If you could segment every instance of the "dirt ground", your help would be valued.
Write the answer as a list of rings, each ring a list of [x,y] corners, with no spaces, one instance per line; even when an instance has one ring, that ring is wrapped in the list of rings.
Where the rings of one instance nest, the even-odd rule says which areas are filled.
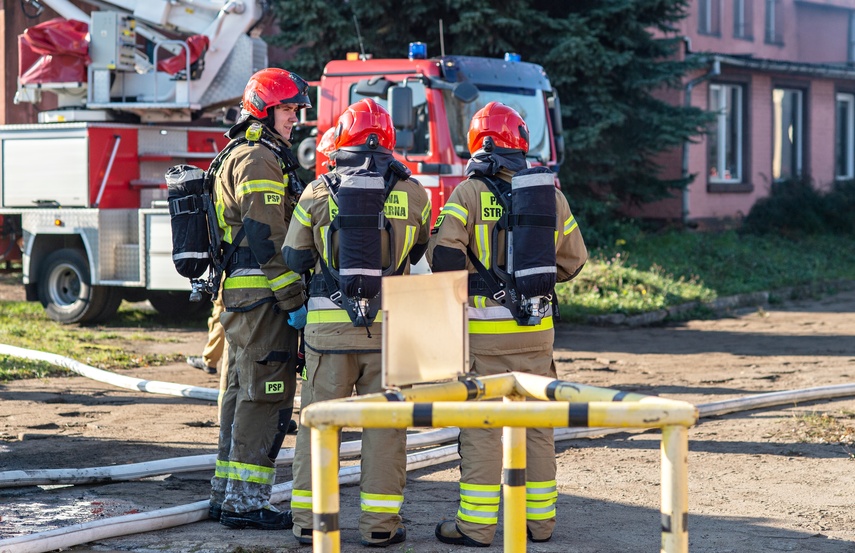
[[[562,380],[677,398],[700,404],[767,392],[855,382],[855,290],[828,297],[740,311],[720,319],[644,328],[564,326],[557,333],[555,356]],[[696,553],[755,552],[855,552],[855,500],[852,493],[855,445],[804,442],[805,422],[823,413],[842,415],[850,444],[855,423],[855,397],[748,411],[704,419],[690,431],[689,549]],[[0,471],[104,466],[215,452],[217,431],[215,407],[209,402],[133,392],[79,377],[11,382],[0,387]],[[659,432],[629,432],[558,442],[558,524],[552,542],[529,545],[529,551],[573,553],[657,551],[660,537]],[[5,551],[3,539],[107,517],[192,503],[206,498],[211,470],[119,483],[59,487],[39,486],[0,489],[0,551]],[[206,520],[179,527],[115,538],[73,547],[74,551],[198,552],[203,553],[301,551],[289,532],[235,531]],[[415,471],[409,474],[404,514],[409,540],[388,550],[427,553],[457,551],[434,540],[434,524],[455,514],[458,472],[456,461]],[[206,338],[204,331],[156,330],[170,342],[124,342],[128,350],[199,354]],[[181,363],[126,371],[130,376],[216,388],[217,379]],[[358,551],[358,487],[342,487],[342,551]],[[290,480],[289,468],[278,470],[277,483]],[[491,549],[502,549],[501,531]]]

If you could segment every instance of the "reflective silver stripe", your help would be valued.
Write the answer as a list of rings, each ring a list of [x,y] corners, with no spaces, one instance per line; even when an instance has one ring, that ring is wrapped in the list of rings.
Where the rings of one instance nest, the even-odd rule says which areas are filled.
[[[526,488],[526,495],[541,495],[553,493],[557,493],[557,486],[555,485],[538,487],[527,485]]]
[[[514,272],[515,277],[522,277],[540,274],[548,274],[557,273],[557,268],[554,266],[543,266],[529,269],[519,270]]]
[[[552,173],[534,173],[521,176],[514,176],[512,179],[512,189],[518,189],[539,186],[550,186],[554,187],[554,177]]]
[[[485,498],[500,498],[501,494],[501,490],[494,491],[489,491],[463,490],[461,490],[460,494],[462,498],[472,498],[476,497]]]
[[[185,253],[175,254],[172,256],[173,260],[190,259],[208,259],[210,255],[206,252],[187,252]]]
[[[385,184],[382,178],[377,177],[373,177],[353,175],[342,175],[341,186],[360,189],[378,189],[382,190],[385,188]]]
[[[526,507],[526,511],[527,515],[543,514],[547,514],[552,513],[556,511],[555,505],[551,504],[550,506],[537,508],[528,506]]]
[[[477,308],[469,306],[467,309],[469,320],[502,320],[513,319],[513,316],[508,308],[501,306],[494,306]],[[549,304],[543,317],[550,316],[552,315],[551,304]]]
[[[364,268],[360,268],[350,269],[342,268],[339,272],[341,276],[355,276],[359,275],[366,276],[371,276],[382,277],[382,271],[380,270]]]
[[[337,304],[328,298],[324,297],[310,297],[307,306],[308,310],[319,310],[342,309]]]
[[[249,276],[265,276],[260,268],[242,268],[231,272],[230,277]]]

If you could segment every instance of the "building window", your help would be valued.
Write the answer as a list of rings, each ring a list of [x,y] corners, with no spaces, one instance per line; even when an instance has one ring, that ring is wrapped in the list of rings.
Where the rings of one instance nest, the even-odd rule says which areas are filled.
[[[846,180],[855,178],[855,140],[855,94],[837,94],[836,105],[835,168],[835,177],[840,180]]]
[[[765,43],[782,45],[784,43],[783,36],[783,10],[781,4],[781,0],[765,0],[766,7],[765,30]]]
[[[742,127],[743,121],[743,91],[742,86],[717,84],[710,84],[710,110],[717,114],[716,120],[709,138],[708,174],[710,183],[742,183],[743,137]]]
[[[753,40],[753,4],[754,0],[734,0],[734,37],[749,40]]]
[[[855,63],[855,11],[851,11],[849,19],[849,29],[848,52],[848,61],[851,63]]]
[[[699,5],[698,20],[699,24],[698,31],[700,34],[713,35],[720,35],[720,0],[699,0]]]
[[[772,171],[773,179],[780,180],[798,176],[802,173],[803,95],[799,90],[775,88],[773,92],[773,135],[772,139],[773,151],[773,162]]]

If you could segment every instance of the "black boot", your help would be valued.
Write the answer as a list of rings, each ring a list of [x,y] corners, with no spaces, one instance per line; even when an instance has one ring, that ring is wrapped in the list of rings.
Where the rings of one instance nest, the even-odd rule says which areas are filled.
[[[220,523],[230,528],[239,529],[249,528],[267,530],[279,530],[290,529],[293,525],[291,511],[279,511],[268,507],[244,513],[239,513],[223,510],[220,519]]]

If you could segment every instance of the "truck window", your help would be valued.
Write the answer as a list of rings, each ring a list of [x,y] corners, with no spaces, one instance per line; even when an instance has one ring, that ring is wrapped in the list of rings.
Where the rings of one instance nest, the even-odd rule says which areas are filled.
[[[471,119],[476,112],[492,101],[498,101],[517,110],[526,122],[530,135],[530,147],[528,157],[540,161],[545,164],[550,161],[550,137],[543,91],[539,90],[505,87],[492,87],[477,85],[480,92],[478,99],[474,102],[465,104],[454,99],[450,91],[442,90],[444,102],[447,108],[448,121],[455,152],[462,158],[470,158],[467,135]]]
[[[412,89],[413,94],[415,130],[414,131],[414,144],[413,149],[408,152],[409,155],[419,155],[428,154],[430,149],[430,137],[429,116],[428,106],[425,86],[419,82],[408,82],[407,86]],[[355,84],[351,86],[350,95],[350,104],[354,103],[369,97],[355,92]],[[388,108],[386,97],[372,97],[377,103],[385,108]]]

